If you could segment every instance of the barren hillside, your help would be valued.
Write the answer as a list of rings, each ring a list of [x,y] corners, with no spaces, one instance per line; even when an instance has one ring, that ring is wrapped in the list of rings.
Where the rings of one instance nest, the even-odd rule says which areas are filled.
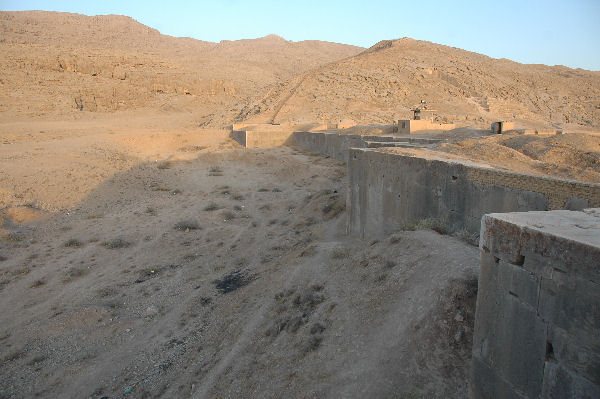
[[[52,115],[75,114],[81,111],[102,112],[144,108],[196,112],[200,124],[227,124],[246,102],[267,92],[270,85],[329,62],[357,54],[361,48],[333,43],[311,41],[294,43],[275,36],[268,36],[260,39],[213,43],[186,38],[176,38],[164,35],[127,17],[114,15],[91,17],[77,14],[31,11],[29,12],[0,12],[0,118],[29,117]]]
[[[411,108],[418,106],[423,99],[438,119],[445,120],[488,122],[494,120],[516,118],[519,123],[536,122],[562,127],[573,125],[600,126],[600,72],[570,69],[562,66],[526,65],[503,59],[493,59],[486,56],[450,47],[405,38],[398,40],[381,42],[357,56],[330,64],[293,79],[253,109],[245,109],[241,116],[252,115],[258,110],[262,113],[258,118],[268,119],[274,116],[277,121],[292,120],[332,120],[350,117],[361,122],[386,122],[409,117]]]

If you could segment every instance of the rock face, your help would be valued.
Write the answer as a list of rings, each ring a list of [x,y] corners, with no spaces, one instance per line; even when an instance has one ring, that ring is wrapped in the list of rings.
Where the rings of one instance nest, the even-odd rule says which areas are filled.
[[[33,116],[85,112],[108,112],[146,108],[157,108],[163,111],[176,110],[195,110],[206,117],[202,123],[228,125],[245,103],[263,95],[272,87],[298,74],[330,62],[355,55],[364,49],[359,47],[318,41],[289,42],[272,36],[251,40],[225,41],[218,43],[167,36],[128,17],[117,15],[89,16],[76,14],[36,11],[22,12],[0,12],[0,62],[3,66],[0,78],[0,112],[10,112],[12,116]]]
[[[501,397],[506,398],[600,398],[600,320],[598,316],[600,305],[600,209],[589,209],[582,212],[563,211],[490,214],[482,218],[481,251],[481,267],[476,312],[471,389],[473,398]]]
[[[503,59],[495,59],[479,54],[437,44],[405,38],[382,42],[356,56],[329,64],[289,81],[280,92],[273,91],[265,99],[265,104],[272,104],[270,108],[261,112],[270,113],[277,109],[277,120],[299,119],[312,120],[338,120],[342,118],[351,118],[362,123],[388,123],[400,119],[412,119],[412,109],[425,100],[436,122],[477,121],[488,124],[499,120],[516,121],[521,125],[524,120],[551,123],[543,126],[554,129],[565,124],[600,125],[600,114],[598,110],[600,94],[600,72],[570,69],[562,66],[526,65]]]

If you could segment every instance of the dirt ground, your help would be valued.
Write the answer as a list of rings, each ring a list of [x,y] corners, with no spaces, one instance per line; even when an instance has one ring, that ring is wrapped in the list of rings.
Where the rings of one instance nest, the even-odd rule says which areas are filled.
[[[71,184],[74,194],[62,200],[51,192],[41,202],[63,209],[49,213],[29,206],[7,207],[22,211],[3,215],[9,232],[0,241],[0,342],[0,396],[4,398],[41,397],[202,397],[465,397],[478,267],[478,249],[456,239],[428,231],[403,232],[381,241],[366,242],[345,236],[345,168],[340,162],[313,156],[291,147],[248,151],[215,132],[175,133],[136,133],[125,136],[99,132],[91,143],[113,143],[117,166],[106,165],[108,177],[83,188],[65,178],[60,184]],[[138,145],[154,135],[161,137],[161,150]],[[77,134],[72,133],[55,150],[77,145]]]
[[[292,42],[273,35],[257,39],[212,43],[166,36],[127,17],[38,12],[0,13],[0,30],[0,270],[0,399],[15,398],[466,398],[479,262],[478,249],[465,241],[428,230],[399,232],[380,241],[361,240],[345,235],[346,168],[342,163],[288,147],[259,150],[243,149],[228,137],[231,122],[333,123],[352,118],[358,125],[345,133],[390,134],[392,121],[408,118],[424,99],[437,121],[454,121],[458,127],[436,149],[510,170],[600,182],[600,136],[576,134],[557,136],[490,136],[489,122],[512,120],[520,127],[598,133],[600,80],[599,72],[520,64],[410,39],[381,42],[370,49],[317,41]]]

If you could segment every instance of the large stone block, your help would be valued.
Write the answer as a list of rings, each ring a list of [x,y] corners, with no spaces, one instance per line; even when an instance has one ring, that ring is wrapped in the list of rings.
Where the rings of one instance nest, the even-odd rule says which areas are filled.
[[[578,329],[594,334],[600,339],[600,285],[562,273],[556,273],[557,277],[551,279],[542,279],[539,303],[539,315],[546,322],[559,327],[574,335]]]
[[[555,326],[550,326],[548,333],[548,345],[551,346],[551,352],[547,357],[561,363],[566,367],[587,379],[591,382],[600,386],[600,340],[598,331],[588,332],[581,330],[577,331],[573,334]]]
[[[542,398],[553,399],[563,399],[567,398],[588,399],[596,399],[600,398],[600,386],[592,383],[586,379],[562,366],[560,363],[552,362],[547,362],[545,366],[544,385],[542,393]]]
[[[497,374],[509,382],[517,389],[531,397],[535,397],[540,394],[543,375],[543,366],[546,354],[546,326],[537,315],[535,308],[523,302],[509,292],[505,285],[513,285],[512,271],[506,272],[507,264],[498,262],[490,255],[483,253],[481,257],[481,271],[476,310],[475,335],[473,345],[473,358],[481,361],[494,369]],[[507,280],[507,274],[512,276]]]
[[[555,211],[485,215],[482,219],[481,247],[481,270],[477,303],[473,349],[472,391],[475,398],[509,397],[517,392],[528,398],[600,398],[600,269],[600,213],[594,209],[583,212]]]
[[[491,399],[495,398],[510,399],[527,399],[527,396],[517,391],[513,386],[500,376],[491,368],[486,364],[477,359],[474,358],[472,362],[472,374],[470,388],[470,396],[474,398],[480,398]]]

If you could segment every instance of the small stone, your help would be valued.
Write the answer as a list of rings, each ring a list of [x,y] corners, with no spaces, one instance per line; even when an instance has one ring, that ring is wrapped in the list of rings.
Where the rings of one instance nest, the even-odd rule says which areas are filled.
[[[152,305],[146,309],[145,314],[148,317],[153,317],[159,314],[158,308],[156,306]]]
[[[456,341],[457,343],[462,341],[463,336],[463,332],[462,331],[458,331],[454,336],[455,343]]]
[[[127,387],[124,391],[124,395],[128,395],[132,393],[133,392],[133,388],[131,387]]]
[[[455,315],[454,320],[458,322],[462,322],[464,321],[464,317],[460,311]]]

